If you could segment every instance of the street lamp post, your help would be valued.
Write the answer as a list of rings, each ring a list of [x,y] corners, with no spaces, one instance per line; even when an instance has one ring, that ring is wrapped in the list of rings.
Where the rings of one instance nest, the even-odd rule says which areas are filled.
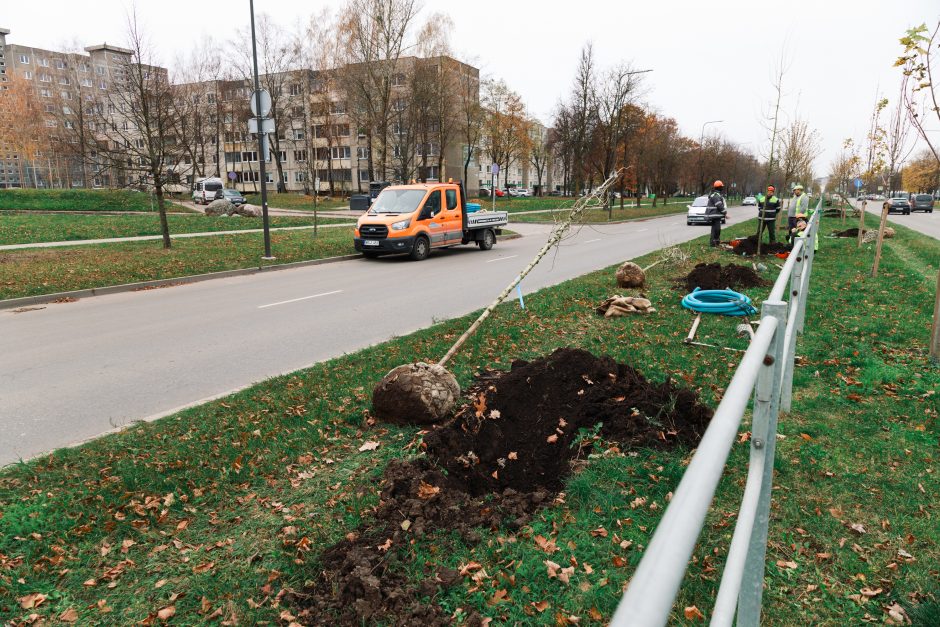
[[[713,120],[711,121],[706,121],[702,126],[700,137],[700,175],[701,193],[705,193],[704,166],[704,133],[707,125],[712,124],[722,123],[724,120]]]
[[[261,195],[264,249],[264,259],[269,260],[273,259],[271,248],[268,209],[267,202],[266,173],[265,165],[267,156],[264,152],[265,146],[263,124],[262,98],[261,94],[255,31],[255,19],[253,5],[253,0],[249,0],[250,4],[252,44],[256,114],[258,138],[259,174],[261,181]]]

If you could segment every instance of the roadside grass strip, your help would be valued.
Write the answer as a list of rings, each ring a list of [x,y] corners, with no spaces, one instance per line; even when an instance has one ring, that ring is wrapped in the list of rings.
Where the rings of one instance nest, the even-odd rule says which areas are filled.
[[[0,189],[0,209],[58,211],[116,211],[155,212],[156,200],[151,194],[129,190],[97,190],[83,189],[61,190],[11,189]],[[190,211],[178,205],[173,205],[167,210],[180,211]],[[172,198],[167,197],[166,202],[170,205]]]
[[[175,617],[180,624],[285,624],[298,620],[331,625],[329,616],[299,617],[295,599],[319,576],[322,552],[368,521],[377,505],[381,474],[390,461],[422,456],[421,430],[377,423],[369,414],[371,388],[390,369],[406,362],[439,359],[476,313],[290,375],[271,379],[226,398],[2,470],[0,479],[0,617],[7,622],[73,620],[80,624],[149,624]],[[856,250],[854,240],[823,239],[814,266],[805,333],[798,341],[792,414],[781,417],[764,595],[764,622],[769,625],[881,623],[936,608],[940,534],[937,432],[940,371],[929,366],[926,352],[934,294],[909,259],[937,268],[937,241],[899,228],[898,239],[908,250],[902,258],[887,240],[878,279],[868,278],[874,246]],[[440,606],[457,624],[476,614],[500,624],[604,624],[610,617],[693,451],[617,447],[586,433],[592,444],[559,494],[520,528],[510,522],[479,530],[475,543],[447,529],[436,529],[388,549],[388,565],[418,586],[431,566],[447,566],[462,574],[454,584],[429,588],[423,602]],[[681,344],[692,320],[674,283],[700,262],[751,263],[708,247],[704,236],[685,246],[693,259],[681,266],[658,265],[649,272],[646,293],[657,309],[656,314],[605,319],[593,313],[598,303],[618,291],[610,268],[526,296],[526,309],[503,304],[449,365],[464,389],[483,368],[508,369],[513,360],[542,357],[560,346],[579,347],[633,366],[653,382],[670,378],[698,392],[703,403],[716,405],[738,362],[736,353]],[[747,473],[747,416],[675,606],[671,624],[695,624],[711,610]],[[699,328],[700,341],[737,348],[747,345],[733,333],[736,320],[707,316]],[[726,236],[753,233],[753,222],[727,228]],[[748,289],[758,304],[770,288]],[[637,261],[646,266],[659,257],[654,252]],[[823,233],[837,221],[824,219]]]

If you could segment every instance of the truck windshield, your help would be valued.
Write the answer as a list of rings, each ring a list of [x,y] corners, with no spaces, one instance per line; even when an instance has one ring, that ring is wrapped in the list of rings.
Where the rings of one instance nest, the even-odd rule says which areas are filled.
[[[380,193],[371,207],[370,211],[377,213],[382,213],[401,214],[412,213],[418,208],[427,191],[420,189],[391,189],[387,188]]]

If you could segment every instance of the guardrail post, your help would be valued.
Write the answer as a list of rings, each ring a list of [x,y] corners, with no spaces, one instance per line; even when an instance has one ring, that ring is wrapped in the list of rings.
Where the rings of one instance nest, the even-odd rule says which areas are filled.
[[[758,457],[763,457],[763,475],[757,511],[748,549],[738,600],[737,625],[742,626],[759,626],[769,521],[777,424],[781,395],[780,383],[786,348],[785,344],[787,304],[781,301],[765,301],[762,306],[762,320],[773,316],[778,322],[776,331],[764,362],[765,367],[758,376],[754,394],[750,457],[752,465]]]
[[[799,306],[796,323],[796,331],[802,335],[804,327],[805,311],[809,287],[810,277],[813,261],[815,254],[815,247],[818,235],[819,227],[821,221],[822,209],[821,204],[811,218],[808,228],[811,232],[807,235],[804,247],[804,267],[802,279],[800,286]]]

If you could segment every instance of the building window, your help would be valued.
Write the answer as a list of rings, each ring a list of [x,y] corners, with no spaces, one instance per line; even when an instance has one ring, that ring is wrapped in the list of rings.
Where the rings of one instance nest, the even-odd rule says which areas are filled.
[[[201,100],[201,96],[198,94],[193,94],[192,97],[192,103],[196,105],[200,104]]]
[[[51,75],[45,73],[41,73],[38,78],[40,82],[51,83],[52,79]]]
[[[369,157],[370,151],[368,147],[357,147],[357,159],[362,160],[367,160]]]
[[[207,94],[207,103],[210,104],[215,104],[216,102],[216,96],[214,93],[211,93]]]
[[[67,129],[74,129],[74,127],[73,123],[69,120],[65,120],[64,123],[64,127]]]
[[[404,86],[406,83],[406,78],[405,74],[401,73],[396,73],[392,78],[392,86]]]
[[[38,62],[39,66],[44,67],[49,67],[49,63],[48,59],[43,58],[38,60]]]
[[[86,73],[89,71],[89,67],[87,63],[83,62],[79,64],[79,70],[84,73]]]
[[[350,128],[348,124],[341,124],[337,125],[333,125],[333,135],[337,137],[348,137],[350,134]]]
[[[56,59],[55,62],[55,67],[58,69],[65,69],[66,65],[62,59]]]
[[[306,162],[308,158],[307,150],[294,150],[294,160],[297,162]]]
[[[51,98],[52,94],[51,90],[43,88],[44,89],[40,89],[40,96],[46,98]]]
[[[107,84],[104,80],[100,80],[98,85],[100,90],[107,90]]]
[[[44,105],[44,111],[47,113],[53,113],[55,112],[55,108],[53,104],[49,103],[48,103]]]
[[[301,85],[297,84],[291,84],[289,87],[289,92],[291,96],[296,96],[300,95],[302,91],[301,89]]]
[[[68,91],[61,91],[60,93],[60,97],[64,100],[71,100],[72,98],[71,93]]]
[[[368,170],[359,170],[359,180],[362,182],[368,182],[369,180]]]
[[[143,149],[145,147],[145,143],[143,139],[142,138],[138,138],[134,140],[134,144],[135,148],[139,149]]]
[[[254,162],[258,161],[258,155],[257,151],[242,151],[241,154],[241,162]]]
[[[33,76],[32,72],[30,71],[25,71],[24,70],[23,75],[26,80],[32,80]]]
[[[82,87],[86,87],[90,88],[93,87],[93,83],[92,79],[88,78],[85,78],[81,79],[80,84]]]
[[[330,114],[336,115],[345,114],[346,112],[346,101],[336,101],[330,103]]]
[[[95,66],[95,73],[100,76],[104,76],[106,74],[106,70],[104,66]]]
[[[293,139],[299,141],[306,139],[305,138],[305,131],[302,129],[293,129]]]
[[[55,128],[57,125],[55,120],[46,119],[45,122],[45,126],[51,128]]]
[[[294,178],[295,182],[302,183],[307,180],[307,173],[304,171],[298,171],[294,173]]]
[[[351,150],[349,146],[338,146],[331,149],[331,155],[332,159],[349,159],[351,154]]]
[[[18,60],[20,64],[26,65],[30,64],[30,59],[28,55],[22,54],[20,54]]]
[[[73,112],[70,107],[66,106],[63,106],[62,109],[64,115],[71,115],[74,113]]]
[[[293,106],[291,109],[291,115],[296,118],[302,117],[304,113],[304,110],[302,106]]]

